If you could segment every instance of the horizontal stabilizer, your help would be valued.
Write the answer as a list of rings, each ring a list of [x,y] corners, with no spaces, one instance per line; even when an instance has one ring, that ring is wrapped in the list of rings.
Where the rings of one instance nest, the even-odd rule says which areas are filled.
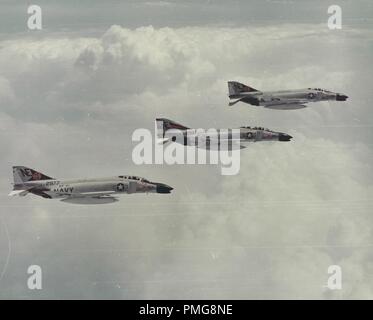
[[[159,145],[168,143],[170,140],[169,138],[161,138],[157,140],[157,144]]]
[[[14,190],[10,192],[8,196],[26,196],[29,191],[27,190]]]
[[[241,101],[241,99],[238,99],[238,100],[231,102],[229,102],[229,106],[233,106],[237,103]]]

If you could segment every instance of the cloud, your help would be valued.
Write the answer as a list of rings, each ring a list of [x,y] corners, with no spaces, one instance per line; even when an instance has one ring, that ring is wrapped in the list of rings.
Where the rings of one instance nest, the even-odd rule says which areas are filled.
[[[5,103],[9,103],[13,101],[15,97],[14,93],[10,85],[9,81],[5,78],[0,77],[0,99]]]
[[[262,298],[372,298],[372,284],[368,276],[371,264],[372,222],[370,211],[372,190],[370,101],[371,94],[367,85],[371,80],[370,49],[364,45],[371,33],[363,30],[347,30],[343,33],[331,33],[322,25],[289,25],[271,27],[207,27],[157,28],[150,26],[131,29],[113,25],[102,36],[92,37],[50,35],[3,41],[0,45],[0,116],[2,157],[1,162],[2,217],[7,223],[12,242],[12,256],[0,296],[44,298]],[[260,125],[290,133],[294,138],[291,143],[255,144],[242,151],[240,174],[232,177],[221,177],[219,168],[214,166],[135,166],[131,160],[132,144],[130,138],[134,129],[141,127],[152,129],[155,116],[166,116],[192,127],[236,127],[242,125]],[[34,197],[9,199],[5,196],[10,187],[10,167],[15,164],[32,166],[54,177],[94,177],[124,174],[137,174],[175,186],[175,192],[169,197],[133,195],[107,207],[73,206]],[[259,89],[299,88],[313,86],[347,93],[352,98],[346,103],[320,103],[303,110],[279,112],[244,105],[228,108],[226,81],[235,79]],[[25,283],[23,276],[28,265],[39,262],[46,276],[43,292],[36,294],[15,283]],[[329,264],[341,264],[345,280],[343,292],[330,292],[325,289]],[[0,235],[0,267],[7,250],[3,231]]]
[[[96,101],[113,102],[124,100],[133,95],[149,91],[162,95],[178,88],[194,91],[199,90],[207,95],[215,81],[225,82],[223,75],[234,77],[242,71],[250,77],[245,79],[257,79],[259,75],[267,74],[255,85],[266,87],[276,87],[285,75],[290,81],[284,85],[290,88],[297,84],[296,79],[303,78],[304,84],[315,81],[319,82],[325,72],[323,66],[307,60],[308,56],[304,54],[297,54],[298,64],[290,61],[285,65],[281,59],[289,59],[289,46],[292,52],[303,52],[319,42],[335,38],[322,30],[318,33],[296,28],[239,28],[235,29],[221,28],[179,28],[181,29],[143,27],[132,30],[113,25],[100,39],[88,38],[68,39],[52,38],[36,41],[7,41],[0,54],[0,65],[11,86],[16,86],[20,107],[24,109],[31,98],[41,104],[40,109],[48,114],[51,103],[66,102],[79,104]],[[337,79],[334,85],[341,87],[345,84],[340,80],[347,74],[332,67],[321,84]],[[270,45],[272,54],[276,54],[276,60],[271,59],[268,50]],[[297,42],[293,41],[293,36],[297,36]],[[329,49],[321,44],[319,48]],[[325,56],[323,63],[329,63]],[[53,111],[59,112],[56,106]],[[268,79],[265,85],[263,79]]]

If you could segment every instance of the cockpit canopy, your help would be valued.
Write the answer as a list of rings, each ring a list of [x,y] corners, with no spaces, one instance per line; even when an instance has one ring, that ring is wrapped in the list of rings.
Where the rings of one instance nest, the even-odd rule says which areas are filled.
[[[243,127],[239,127],[243,129],[259,130],[272,131],[268,129],[269,128],[259,127],[255,127],[245,126],[241,126]]]
[[[330,91],[324,89],[318,88],[308,88],[308,90],[312,90],[326,93],[330,93]]]
[[[150,181],[144,178],[136,176],[120,175],[122,176],[118,176],[118,178],[123,179],[134,180],[143,182],[148,183],[150,183]]]

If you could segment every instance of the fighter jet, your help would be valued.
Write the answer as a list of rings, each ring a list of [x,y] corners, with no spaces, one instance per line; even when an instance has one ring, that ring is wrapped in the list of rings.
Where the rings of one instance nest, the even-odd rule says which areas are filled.
[[[241,101],[256,106],[262,106],[265,108],[283,110],[300,109],[306,107],[306,103],[310,102],[327,101],[347,101],[348,96],[340,93],[336,93],[319,88],[311,88],[296,90],[277,91],[267,92],[263,92],[238,82],[232,81],[228,81],[229,99],[237,99],[229,104],[230,107]]]
[[[283,132],[277,132],[261,127],[254,127],[244,126],[237,129],[239,133],[237,137],[233,136],[231,129],[224,130],[220,129],[205,130],[203,129],[192,129],[176,122],[165,118],[157,118],[156,123],[158,142],[164,144],[171,142],[181,143],[186,146],[194,146],[212,150],[220,150],[220,146],[224,143],[226,147],[228,144],[228,150],[234,150],[246,148],[248,143],[262,141],[290,141],[293,137]]]
[[[170,193],[173,188],[163,183],[151,182],[141,177],[124,175],[113,177],[93,179],[67,180],[60,180],[53,178],[29,168],[22,166],[13,166],[14,187],[8,196],[25,196],[29,193],[49,199],[59,199],[64,202],[79,204],[102,204],[115,202],[119,200],[115,196],[123,194],[144,193],[159,193],[166,194]]]

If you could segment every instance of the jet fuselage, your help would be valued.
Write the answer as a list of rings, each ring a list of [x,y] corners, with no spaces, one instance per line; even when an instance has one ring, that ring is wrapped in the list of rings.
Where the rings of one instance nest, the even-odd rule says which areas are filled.
[[[159,134],[160,142],[166,143],[170,141],[178,143],[187,146],[194,146],[209,149],[222,149],[219,147],[228,147],[228,150],[240,149],[245,148],[248,143],[262,141],[289,141],[293,138],[285,133],[274,131],[260,127],[243,127],[236,129],[193,129],[185,127],[171,120],[163,118],[157,118],[157,128],[163,131]]]
[[[230,81],[228,82],[229,96],[230,99],[236,99],[236,101],[230,103],[231,106],[241,101],[256,106],[262,106],[266,108],[284,110],[306,108],[305,104],[310,102],[329,101],[346,101],[348,97],[344,94],[333,92],[319,88],[310,88],[293,90],[271,91],[260,91],[237,82]]]
[[[60,199],[63,201],[77,203],[108,203],[118,201],[114,196],[121,194],[146,193],[170,193],[173,188],[163,183],[152,182],[144,178],[133,176],[120,176],[103,178],[89,179],[77,179],[61,180],[52,178],[27,167],[13,166],[14,182],[13,191],[9,194],[12,196],[18,195],[23,196],[30,193],[49,199]]]

